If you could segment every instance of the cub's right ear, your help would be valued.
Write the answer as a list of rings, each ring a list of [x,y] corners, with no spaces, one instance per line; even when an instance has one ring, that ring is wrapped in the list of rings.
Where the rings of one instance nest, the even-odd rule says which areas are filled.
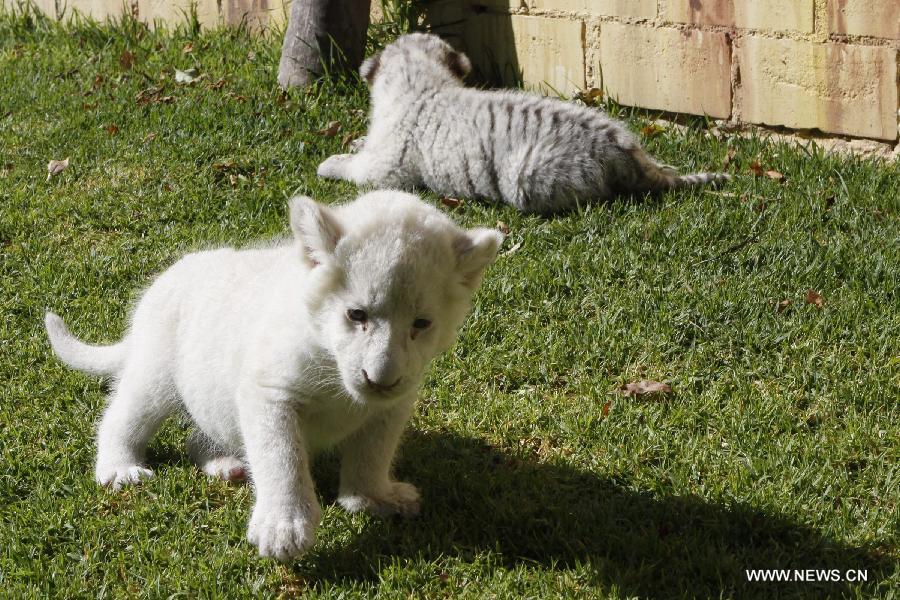
[[[457,270],[462,284],[473,291],[480,284],[485,269],[496,259],[499,248],[504,238],[503,234],[496,230],[485,228],[475,228],[461,233],[456,239],[453,244],[457,260]]]
[[[299,241],[303,251],[303,256],[309,265],[314,267],[329,260],[338,242],[342,236],[342,229],[329,208],[316,202],[311,198],[304,196],[295,196],[289,203],[290,224],[295,238]]]
[[[360,67],[360,74],[365,81],[370,85],[372,85],[381,65],[381,53],[380,51],[365,59]]]

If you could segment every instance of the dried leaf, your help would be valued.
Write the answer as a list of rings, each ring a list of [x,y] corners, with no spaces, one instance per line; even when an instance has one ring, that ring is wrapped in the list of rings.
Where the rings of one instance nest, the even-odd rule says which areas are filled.
[[[116,135],[119,131],[119,129],[116,124],[111,124],[105,128],[107,132],[110,136]]]
[[[235,101],[241,103],[245,101],[247,99],[243,96],[238,94],[236,94],[233,92],[229,92],[225,95],[231,98]]]
[[[450,197],[445,197],[441,199],[441,203],[446,206],[450,208],[456,208],[460,207],[463,203],[463,201],[459,199]]]
[[[317,131],[316,133],[321,136],[326,137],[332,137],[336,136],[339,131],[341,127],[340,123],[337,121],[333,121],[328,123],[326,127]]]
[[[781,182],[784,180],[784,175],[778,171],[772,170],[765,171],[765,176],[776,181]]]
[[[641,128],[641,132],[644,137],[650,138],[654,137],[664,131],[663,128],[653,123]]]
[[[510,230],[507,224],[502,221],[497,220],[496,227],[499,231],[505,235],[509,235]]]
[[[517,251],[522,247],[522,243],[521,241],[516,243],[507,250],[502,253],[504,255],[509,255],[516,252]]]
[[[175,81],[178,83],[187,84],[191,84],[199,78],[199,71],[195,68],[191,68],[183,71],[176,69],[175,72]]]
[[[145,143],[152,141],[156,138],[156,134],[154,133],[150,133],[145,136],[145,137],[143,141]]]
[[[819,308],[823,308],[825,305],[825,300],[823,296],[814,290],[808,289],[806,297],[806,303],[814,305]]]
[[[252,50],[248,52],[247,56],[247,60],[251,62],[255,60],[256,58],[256,53]]]
[[[229,159],[224,161],[213,163],[212,168],[219,171],[226,171],[234,169],[236,166],[236,161]]]
[[[619,390],[627,396],[637,396],[653,394],[667,394],[672,392],[672,388],[667,384],[650,380],[639,380],[641,381],[624,384]]]
[[[225,78],[220,78],[215,82],[211,84],[209,84],[210,89],[218,90],[225,86],[226,81]]]
[[[193,43],[194,42],[190,41],[185,44],[185,45],[182,50],[183,54],[188,54],[192,52],[193,50]]]
[[[758,160],[753,160],[748,167],[749,171],[753,173],[754,176],[761,177],[764,175],[764,170],[760,164]]]
[[[611,405],[611,401],[607,401],[602,408],[602,416],[606,418],[609,414]]]
[[[48,173],[47,177],[47,181],[49,181],[51,177],[58,174],[69,167],[69,159],[68,157],[63,160],[50,160],[47,167]]]
[[[788,299],[784,299],[778,303],[776,309],[778,314],[782,313],[792,304],[792,300]]]
[[[348,148],[355,139],[356,134],[352,132],[348,132],[342,137],[341,144],[342,148]]]
[[[135,55],[131,52],[127,50],[122,52],[119,58],[119,62],[120,66],[123,70],[129,70],[133,67],[135,60]]]

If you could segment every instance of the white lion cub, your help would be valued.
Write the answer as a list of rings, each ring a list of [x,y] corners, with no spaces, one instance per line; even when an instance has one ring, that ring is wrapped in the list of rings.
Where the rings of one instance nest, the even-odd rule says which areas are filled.
[[[189,444],[190,453],[206,473],[226,478],[242,477],[245,462],[255,487],[255,503],[246,536],[264,555],[286,560],[312,546],[321,514],[310,473],[310,457],[321,449],[337,446],[342,454],[338,503],[351,512],[416,514],[420,497],[415,486],[391,478],[391,462],[411,410],[425,369],[431,359],[452,343],[486,267],[494,260],[503,236],[491,229],[465,230],[412,194],[378,190],[338,207],[326,207],[302,196],[289,203],[293,241],[262,249],[237,250],[228,248],[189,254],[159,276],[138,300],[125,339],[110,346],[90,346],[75,338],[56,314],[46,313],[46,327],[55,353],[70,366],[88,373],[113,376],[113,387],[97,433],[96,481],[117,488],[153,474],[142,464],[146,446],[165,418],[183,406],[199,431]]]

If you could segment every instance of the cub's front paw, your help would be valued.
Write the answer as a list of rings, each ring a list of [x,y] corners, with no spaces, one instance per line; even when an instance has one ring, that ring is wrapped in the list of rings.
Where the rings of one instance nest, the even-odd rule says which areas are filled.
[[[141,480],[150,478],[153,474],[152,470],[135,464],[127,464],[125,465],[97,465],[95,471],[95,480],[102,486],[112,487],[114,490],[118,490],[127,485],[139,483]]]
[[[338,154],[330,157],[320,164],[317,170],[317,176],[333,179],[347,179],[346,168],[348,161],[353,158],[351,154]]]
[[[247,540],[258,547],[260,556],[275,558],[282,562],[286,562],[308,550],[315,543],[315,529],[319,518],[312,518],[298,508],[275,508],[255,506],[248,528]]]
[[[416,516],[420,510],[420,494],[414,485],[403,482],[392,482],[386,490],[378,494],[352,493],[341,494],[337,500],[348,512],[365,512],[378,516],[386,516],[397,514],[404,516]]]

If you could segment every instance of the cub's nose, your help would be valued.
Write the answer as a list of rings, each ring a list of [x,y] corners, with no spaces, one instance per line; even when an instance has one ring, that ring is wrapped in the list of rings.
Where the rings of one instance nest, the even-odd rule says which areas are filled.
[[[393,383],[386,383],[372,380],[366,370],[363,368],[362,373],[367,384],[372,389],[382,392],[386,392],[396,387],[401,381],[402,377],[398,377]]]

